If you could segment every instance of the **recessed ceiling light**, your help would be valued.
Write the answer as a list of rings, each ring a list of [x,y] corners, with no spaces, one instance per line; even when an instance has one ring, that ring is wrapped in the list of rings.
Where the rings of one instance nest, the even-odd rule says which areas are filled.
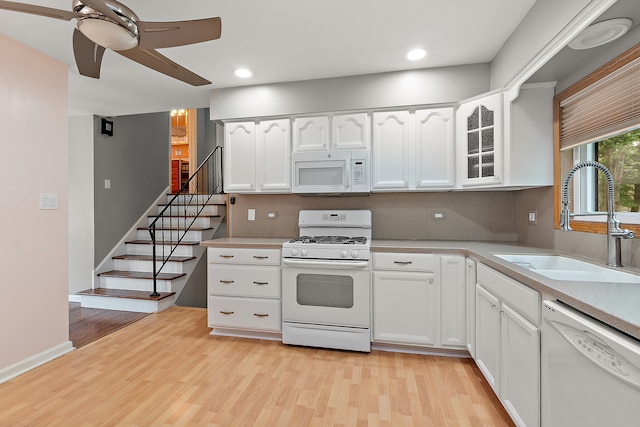
[[[426,52],[424,49],[418,48],[419,49],[414,49],[408,52],[405,57],[409,60],[414,61],[420,60],[426,56]]]
[[[631,26],[633,22],[630,18],[617,18],[596,23],[589,26],[576,36],[568,45],[571,48],[577,50],[587,49],[603,45],[615,40],[625,34]]]
[[[235,75],[240,78],[249,78],[253,76],[253,73],[249,70],[245,68],[239,68],[234,71],[234,73]]]

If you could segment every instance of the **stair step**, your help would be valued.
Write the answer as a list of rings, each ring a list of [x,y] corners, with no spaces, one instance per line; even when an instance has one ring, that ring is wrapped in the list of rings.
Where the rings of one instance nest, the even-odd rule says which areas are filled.
[[[97,274],[98,276],[103,277],[132,278],[133,279],[153,279],[153,272],[126,271],[114,270]],[[160,273],[156,276],[158,280],[173,280],[187,275],[183,273]]]
[[[153,261],[153,256],[149,255],[143,255],[123,254],[125,255],[114,256],[113,259],[124,260],[147,261]],[[168,262],[184,262],[196,259],[196,257],[192,256],[173,256],[168,259]],[[162,260],[158,257],[156,257],[157,262]]]
[[[123,290],[119,289],[97,288],[95,289],[89,289],[77,292],[76,295],[100,296],[105,297],[120,298],[155,301],[162,300],[176,294],[173,292],[159,292],[160,296],[150,296],[150,292],[146,291]]]
[[[188,229],[185,227],[176,227],[164,228],[156,227],[157,232],[158,231],[167,230],[184,231]],[[193,231],[206,231],[213,230],[213,227],[189,227],[188,230]],[[147,227],[140,227],[136,230],[143,231],[147,231],[150,229]]]
[[[127,244],[135,244],[150,245],[154,243],[150,240],[132,240],[134,241],[130,241],[124,242]],[[184,240],[179,243],[179,245],[192,246],[196,246],[200,244],[200,242],[198,241],[184,241]],[[173,246],[177,243],[174,241],[165,241],[157,240],[155,245],[169,245]]]

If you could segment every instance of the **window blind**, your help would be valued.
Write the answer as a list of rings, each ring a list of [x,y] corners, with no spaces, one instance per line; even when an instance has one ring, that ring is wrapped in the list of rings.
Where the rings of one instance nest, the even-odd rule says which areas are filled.
[[[584,144],[607,138],[620,133],[631,130],[640,126],[640,57],[622,67],[570,97],[560,103],[560,146],[561,150],[569,149]]]

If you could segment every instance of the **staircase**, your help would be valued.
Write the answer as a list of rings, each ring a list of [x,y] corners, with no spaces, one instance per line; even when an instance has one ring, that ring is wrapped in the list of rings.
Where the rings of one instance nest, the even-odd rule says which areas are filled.
[[[203,198],[202,204],[210,195],[200,195],[180,194],[164,214],[162,223],[156,229],[156,264],[158,269],[162,264],[162,259],[166,258],[181,236],[182,239],[158,274],[156,285],[158,296],[151,296],[153,289],[153,246],[148,227],[165,208],[174,195],[167,195],[167,200],[158,204],[155,213],[146,217],[146,223],[135,229],[124,243],[123,253],[111,257],[111,261],[103,271],[97,273],[94,288],[78,292],[83,307],[151,313],[165,310],[174,304],[206,249],[198,244],[202,241],[226,236],[226,225],[223,221],[226,213],[226,194],[215,194],[207,201],[199,215],[188,200],[197,197]]]

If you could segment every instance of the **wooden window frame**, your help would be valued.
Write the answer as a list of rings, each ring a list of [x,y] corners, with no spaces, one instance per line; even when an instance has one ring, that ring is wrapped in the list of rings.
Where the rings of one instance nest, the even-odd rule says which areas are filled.
[[[560,132],[560,116],[561,110],[560,106],[563,101],[602,79],[640,57],[640,43],[596,70],[558,94],[554,98],[553,107],[554,125],[553,123],[554,143],[554,225],[556,229],[559,229],[561,206],[561,198],[560,191],[563,179],[561,167]],[[595,233],[606,234],[606,223],[582,221],[577,219],[571,219],[571,228],[576,231]],[[640,233],[640,225],[634,224],[622,223],[623,227],[633,231],[637,234]]]

